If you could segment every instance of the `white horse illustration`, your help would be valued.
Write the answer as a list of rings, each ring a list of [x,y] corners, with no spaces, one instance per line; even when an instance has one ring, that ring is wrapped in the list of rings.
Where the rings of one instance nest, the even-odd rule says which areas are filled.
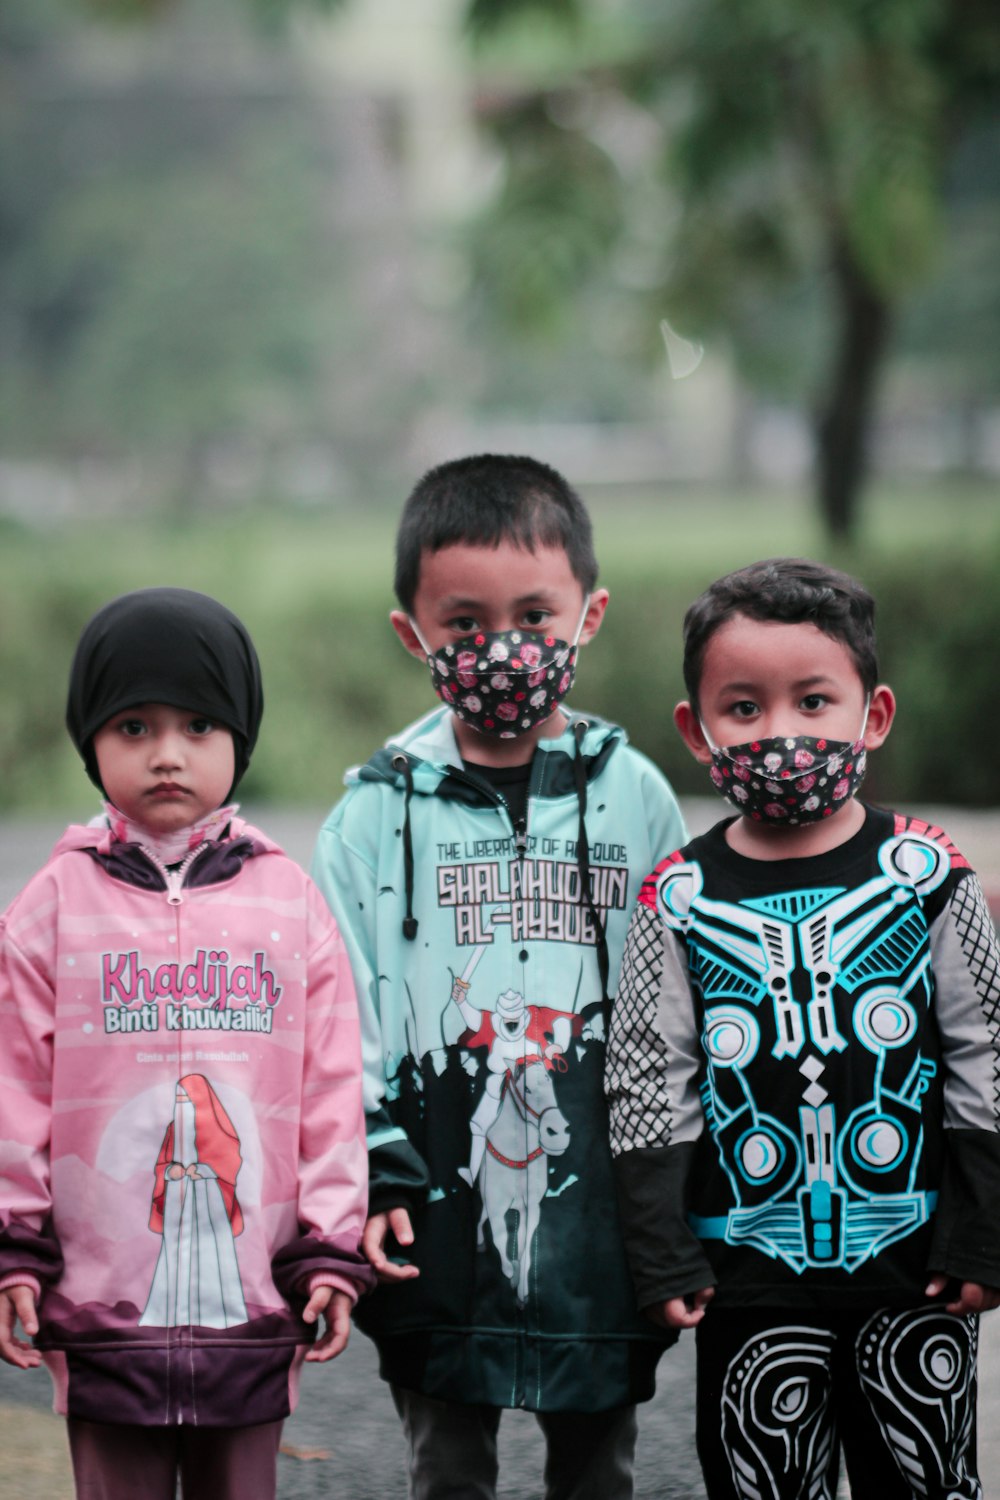
[[[479,1248],[485,1245],[484,1226],[489,1221],[493,1241],[505,1274],[522,1304],[527,1300],[532,1240],[539,1224],[541,1202],[547,1187],[548,1157],[562,1155],[569,1145],[569,1123],[556,1104],[552,1075],[542,1056],[528,1056],[513,1064],[504,1075],[499,1113],[486,1134],[486,1149],[477,1179],[483,1207],[478,1229]]]

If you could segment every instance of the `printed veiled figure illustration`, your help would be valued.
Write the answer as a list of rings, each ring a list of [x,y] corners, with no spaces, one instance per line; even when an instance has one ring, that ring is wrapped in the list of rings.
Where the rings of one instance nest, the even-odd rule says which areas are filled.
[[[225,1328],[248,1321],[234,1241],[243,1229],[243,1219],[234,1188],[241,1164],[240,1143],[232,1123],[208,1080],[200,1074],[187,1074],[177,1082],[173,1120],[168,1124],[156,1164],[149,1228],[163,1238],[146,1306],[139,1320],[140,1325],[159,1327],[190,1326]]]

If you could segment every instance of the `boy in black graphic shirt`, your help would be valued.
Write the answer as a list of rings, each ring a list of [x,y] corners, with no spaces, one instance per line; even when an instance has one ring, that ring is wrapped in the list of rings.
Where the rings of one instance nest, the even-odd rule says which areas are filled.
[[[639,1304],[667,1327],[698,1327],[700,1455],[710,1497],[826,1495],[835,1489],[839,1417],[854,1495],[980,1496],[974,1449],[976,1315],[1000,1301],[1000,953],[977,877],[939,828],[862,805],[855,797],[868,753],[885,741],[895,712],[892,692],[877,680],[872,599],[852,578],[812,563],[777,558],[719,579],[689,610],[685,623],[685,678],[690,697],[674,711],[679,732],[738,814],[661,862],[646,881],[630,929],[611,1031],[606,1080],[623,1223]]]

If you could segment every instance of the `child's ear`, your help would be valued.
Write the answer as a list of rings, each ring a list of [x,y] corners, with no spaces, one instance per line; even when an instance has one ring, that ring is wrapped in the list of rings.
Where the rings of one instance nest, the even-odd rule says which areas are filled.
[[[389,617],[393,628],[405,649],[423,663],[426,659],[426,653],[418,638],[408,615],[402,610],[392,610]]]
[[[683,700],[676,705],[673,716],[675,725],[688,749],[699,763],[706,765],[711,764],[712,752],[707,742],[697,713],[689,701]]]
[[[865,750],[874,750],[882,745],[890,732],[896,709],[895,699],[891,689],[885,684],[879,684],[873,691],[870,700],[864,738]]]
[[[602,623],[609,599],[608,589],[601,588],[594,591],[590,596],[579,638],[580,644],[586,644],[596,635]]]

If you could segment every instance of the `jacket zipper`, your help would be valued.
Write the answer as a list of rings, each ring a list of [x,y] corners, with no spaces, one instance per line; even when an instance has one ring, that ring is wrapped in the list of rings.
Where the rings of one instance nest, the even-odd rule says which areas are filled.
[[[515,819],[512,814],[506,798],[483,778],[471,776],[455,767],[449,767],[449,774],[471,786],[488,797],[496,805],[502,807],[510,825],[518,858],[522,861],[528,849],[527,815],[522,815]],[[531,783],[534,779],[533,773],[529,781],[528,798],[529,808],[532,790]]]
[[[183,884],[188,870],[202,849],[202,844],[190,851],[180,865],[172,868],[165,865],[159,859],[147,846],[139,845],[143,853],[165,881],[168,905],[177,906],[183,904]]]

